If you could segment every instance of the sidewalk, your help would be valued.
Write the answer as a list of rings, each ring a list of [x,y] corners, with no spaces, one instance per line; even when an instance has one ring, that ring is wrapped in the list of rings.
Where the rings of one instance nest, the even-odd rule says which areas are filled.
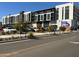
[[[13,34],[9,35],[1,35],[0,38],[7,38],[16,37],[20,37],[21,35],[21,37],[25,36],[25,34]],[[49,32],[39,33],[34,32],[33,34],[36,36],[41,35],[52,34],[53,34],[53,32]],[[59,30],[58,32],[55,33],[60,34]],[[27,37],[29,35],[27,34],[26,34]]]
[[[0,38],[7,38],[16,37],[20,37],[21,35],[21,37],[25,36],[25,34],[13,34],[9,35],[1,35]],[[46,33],[32,33],[36,36],[37,35],[42,35],[49,34],[49,32],[44,32]],[[27,34],[26,34],[27,37],[29,35]]]

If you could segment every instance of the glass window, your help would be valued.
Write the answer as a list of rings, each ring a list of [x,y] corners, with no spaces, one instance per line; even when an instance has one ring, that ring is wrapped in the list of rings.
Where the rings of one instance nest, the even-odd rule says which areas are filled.
[[[51,14],[47,14],[47,20],[50,20],[51,18]]]
[[[38,21],[40,21],[40,15],[38,15]]]
[[[59,17],[59,8],[57,8],[56,13],[56,18],[58,21]]]
[[[62,9],[62,18],[63,20],[64,12],[64,6]]]
[[[65,9],[65,19],[69,19],[69,6],[66,6]]]
[[[55,21],[55,13],[51,13],[51,20],[54,21]]]
[[[38,16],[35,16],[35,21],[39,20],[38,19]]]
[[[40,15],[40,20],[44,20],[44,15]]]
[[[44,14],[44,21],[46,21],[46,14]]]

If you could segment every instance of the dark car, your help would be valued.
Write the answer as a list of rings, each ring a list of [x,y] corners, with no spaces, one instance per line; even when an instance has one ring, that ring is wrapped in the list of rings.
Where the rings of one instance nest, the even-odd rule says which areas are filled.
[[[28,27],[26,29],[27,32],[34,32],[36,31],[32,28]]]

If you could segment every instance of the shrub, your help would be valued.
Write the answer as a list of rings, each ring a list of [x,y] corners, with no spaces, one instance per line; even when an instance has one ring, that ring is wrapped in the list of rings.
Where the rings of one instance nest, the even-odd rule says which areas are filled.
[[[48,28],[48,32],[52,32],[52,26],[49,26]]]
[[[73,27],[69,28],[72,30],[73,30]]]
[[[5,32],[5,34],[10,34],[10,32]]]
[[[39,23],[37,23],[37,28],[40,29],[42,28],[42,25]]]
[[[52,25],[48,27],[48,32],[54,32],[54,36],[56,34],[57,26],[58,25]]]
[[[54,33],[55,34],[57,33],[55,33],[57,29],[57,25],[52,25],[52,29]]]
[[[18,32],[16,31],[12,31],[11,34],[16,34]]]
[[[35,39],[35,37],[31,31],[28,36],[29,39]]]
[[[46,30],[44,28],[40,28],[36,31],[39,32],[44,32]]]
[[[57,25],[52,25],[52,30],[55,31],[57,30]]]
[[[2,35],[5,35],[5,32],[2,32]]]
[[[13,26],[16,30],[21,32],[25,32],[27,27],[28,26],[26,22],[25,23],[20,21],[19,22],[14,24]]]
[[[60,30],[64,32],[66,29],[66,28],[61,26],[60,29]]]
[[[4,40],[0,38],[0,41],[2,41]]]

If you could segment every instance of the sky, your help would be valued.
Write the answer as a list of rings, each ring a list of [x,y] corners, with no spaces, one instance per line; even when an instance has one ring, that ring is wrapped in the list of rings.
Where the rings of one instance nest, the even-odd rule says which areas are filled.
[[[1,17],[2,19],[2,16],[6,16],[10,14],[16,14],[20,12],[21,11],[27,11],[25,12],[30,11],[35,11],[49,8],[54,7],[57,5],[64,4],[65,3],[69,3],[67,2],[0,2],[0,21],[2,21]],[[77,2],[77,4],[78,4],[78,3]]]

